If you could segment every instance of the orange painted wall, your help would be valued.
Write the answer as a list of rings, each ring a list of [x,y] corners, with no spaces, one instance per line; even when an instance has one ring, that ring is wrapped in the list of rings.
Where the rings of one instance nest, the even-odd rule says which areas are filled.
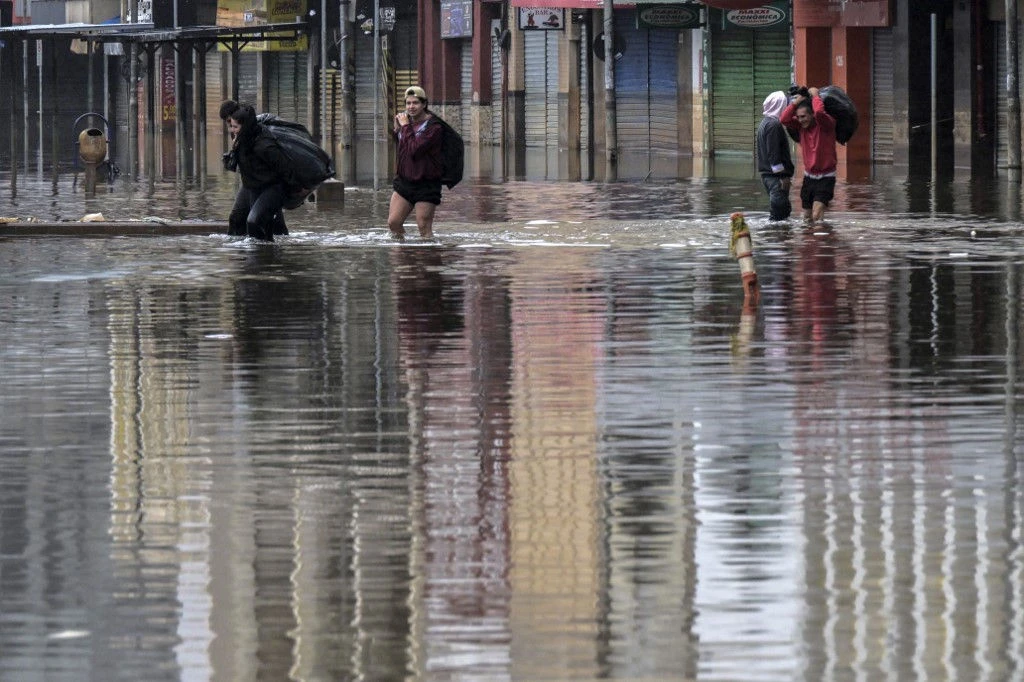
[[[871,28],[834,26],[829,27],[798,27],[794,29],[795,80],[798,84],[818,87],[829,84],[837,85],[847,91],[857,108],[859,121],[858,131],[847,146],[838,145],[839,176],[845,178],[866,174],[866,162],[870,161],[871,59]]]

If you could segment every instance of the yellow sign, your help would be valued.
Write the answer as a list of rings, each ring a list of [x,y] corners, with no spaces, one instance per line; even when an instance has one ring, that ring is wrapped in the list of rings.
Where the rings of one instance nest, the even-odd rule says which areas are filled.
[[[264,25],[280,23],[295,23],[303,20],[303,9],[305,4],[304,0],[218,0],[217,9],[217,25],[225,27],[256,27]],[[297,38],[270,40],[254,40],[247,43],[241,49],[248,52],[259,51],[308,51],[308,36],[302,35]],[[228,51],[228,47],[222,43],[217,46],[219,51]],[[277,35],[290,35],[284,32]]]

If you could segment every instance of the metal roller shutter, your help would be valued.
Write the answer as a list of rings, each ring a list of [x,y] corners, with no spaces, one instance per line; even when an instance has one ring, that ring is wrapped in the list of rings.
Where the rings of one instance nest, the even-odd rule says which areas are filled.
[[[1008,143],[1006,110],[1007,106],[1006,79],[1007,75],[1006,45],[1004,25],[1005,21],[1000,26],[999,30],[995,31],[996,39],[993,46],[996,51],[995,57],[996,69],[996,86],[995,90],[996,108],[996,168],[1000,170],[1005,169],[1008,161],[1007,149]]]
[[[626,46],[622,56],[616,63],[616,105],[618,121],[618,141],[621,150],[636,150],[650,152],[677,152],[677,123],[678,79],[677,56],[678,31],[674,29],[635,29],[635,15],[631,12],[616,13],[616,34],[624,37]]]
[[[524,34],[525,46],[525,65],[526,79],[524,96],[526,121],[525,147],[548,147],[557,149],[558,143],[558,42],[561,31],[529,31]]]
[[[499,147],[502,139],[503,113],[503,91],[502,82],[503,78],[501,48],[498,40],[493,40],[491,46],[491,76],[492,90],[491,143]],[[500,18],[491,21],[491,34],[495,35],[495,28],[500,31],[502,24]]]
[[[269,110],[282,118],[306,124],[308,120],[307,80],[306,75],[308,52],[271,52],[269,60]]]
[[[362,36],[357,36],[354,48],[355,74],[355,137],[372,142],[374,100],[378,96],[377,79],[374,72],[373,43],[372,37]],[[378,106],[378,112],[385,106],[381,102]]]
[[[622,10],[614,14],[616,42],[625,46],[620,59],[615,62],[615,86],[618,147],[622,151],[646,150],[649,146],[649,67],[647,37],[647,29],[635,30],[635,12]]]
[[[473,64],[472,57],[472,44],[470,40],[460,40],[461,77],[460,100],[460,114],[457,126],[454,117],[449,117],[450,122],[464,138],[468,142],[469,137],[468,133],[471,128],[471,110],[473,90],[472,85]]]
[[[239,54],[239,79],[238,77],[239,86],[238,101],[252,104],[257,101],[257,54],[253,52],[243,52]]]
[[[592,96],[587,76],[588,66],[592,66],[591,57],[591,39],[589,25],[585,22],[581,23],[580,59],[581,68],[580,79],[580,96],[581,104],[580,109],[581,123],[580,127],[581,145],[582,150],[589,150],[591,106]],[[589,174],[590,169],[585,169],[585,173]],[[584,157],[584,166],[586,166],[586,157]]]
[[[221,66],[225,57],[223,53],[216,50],[212,50],[205,53],[205,70],[206,80],[205,84],[207,105],[205,115],[208,135],[215,131],[222,131],[224,125],[219,116],[220,103],[228,98],[222,79]]]
[[[894,76],[893,39],[891,29],[874,29],[873,34],[872,57],[872,158],[875,163],[893,163],[894,130]]]
[[[786,31],[763,31],[729,28],[725,30],[713,30],[711,37],[711,133],[712,153],[716,155],[754,155],[754,136],[762,115],[762,105],[765,97],[772,91],[787,89],[792,80],[789,35]]]

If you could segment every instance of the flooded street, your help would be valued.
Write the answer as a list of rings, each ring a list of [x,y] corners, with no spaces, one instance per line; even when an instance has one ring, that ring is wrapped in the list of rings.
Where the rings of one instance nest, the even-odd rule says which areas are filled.
[[[467,182],[444,196],[431,242],[390,240],[385,224],[389,190],[348,189],[344,207],[305,206],[286,215],[291,234],[270,245],[212,235],[126,238],[0,237],[0,681],[331,680],[1009,680],[1024,676],[1024,436],[1019,424],[1024,246],[1020,189],[1003,181],[934,183],[889,177],[839,185],[827,226],[767,225],[767,199],[758,180],[740,175],[668,183]],[[101,211],[107,219],[226,220],[235,187],[216,177],[204,189],[162,182],[130,189],[123,180],[90,199],[68,178],[20,177],[16,191],[0,176],[0,215],[64,221]],[[738,263],[729,254],[729,213],[747,213],[761,290],[759,306],[744,306]]]

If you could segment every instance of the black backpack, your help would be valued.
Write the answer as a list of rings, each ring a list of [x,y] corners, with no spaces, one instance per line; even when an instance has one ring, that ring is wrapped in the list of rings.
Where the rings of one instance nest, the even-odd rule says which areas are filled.
[[[460,134],[445,121],[434,113],[430,112],[433,117],[442,126],[442,176],[441,183],[451,189],[463,179],[464,167],[464,142]]]
[[[818,91],[827,112],[836,120],[836,139],[838,143],[845,145],[857,130],[858,124],[858,115],[854,104],[846,92],[838,86],[832,85],[826,85]]]

